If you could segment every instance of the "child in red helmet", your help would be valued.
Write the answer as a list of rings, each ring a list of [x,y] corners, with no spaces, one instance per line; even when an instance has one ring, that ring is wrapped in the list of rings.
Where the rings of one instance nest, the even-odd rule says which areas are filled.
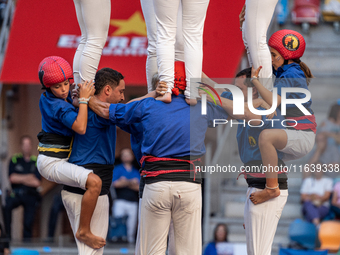
[[[70,84],[69,80],[72,76],[72,68],[66,60],[60,57],[54,56],[43,59],[39,66],[39,78],[45,92],[41,96],[39,104],[42,117],[42,131],[38,134],[39,144],[38,148],[39,154],[37,161],[37,167],[41,175],[48,180],[58,183],[81,188],[86,190],[82,202],[81,215],[78,230],[76,235],[77,239],[94,248],[100,248],[105,245],[105,240],[92,234],[90,228],[90,222],[102,186],[101,179],[90,170],[68,163],[68,158],[71,151],[72,143],[72,139],[74,132],[81,134],[85,134],[87,125],[88,111],[87,105],[89,98],[94,92],[94,87],[92,82],[86,82],[83,84],[79,84],[79,111],[72,104],[72,100],[70,96]]]
[[[309,114],[304,113],[294,104],[287,104],[285,117],[287,129],[277,129],[265,130],[261,133],[259,143],[263,162],[263,166],[274,167],[278,165],[278,161],[277,150],[286,154],[282,160],[291,160],[301,158],[311,151],[314,145],[315,140],[316,126],[315,117],[311,108],[312,99],[302,104]],[[272,58],[272,63],[276,79],[274,83],[274,93],[277,88],[277,107],[281,106],[281,88],[302,88],[308,90],[310,79],[314,77],[307,65],[299,60],[303,55],[305,48],[305,41],[302,35],[295,31],[291,30],[280,30],[273,34],[269,40],[268,45],[269,45]],[[273,171],[266,172],[266,189],[253,193],[250,197],[251,201],[255,204],[261,203],[278,196],[280,192],[278,185],[277,173]],[[273,93],[264,87],[258,79],[258,77],[261,67],[257,69],[252,68],[252,79],[253,83],[264,100],[271,106],[273,102]],[[302,99],[307,96],[302,93],[292,93],[290,92],[285,94],[287,99]]]

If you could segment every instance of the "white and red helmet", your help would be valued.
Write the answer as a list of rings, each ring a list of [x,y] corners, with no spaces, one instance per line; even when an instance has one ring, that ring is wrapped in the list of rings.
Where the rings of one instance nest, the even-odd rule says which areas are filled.
[[[68,79],[72,78],[72,69],[70,65],[64,58],[56,56],[51,56],[43,59],[39,65],[38,71],[39,77],[41,83],[44,87],[48,88],[55,84],[62,82]]]
[[[296,31],[284,29],[285,30],[280,30],[274,33],[270,38],[268,42],[268,46],[273,48],[279,52],[282,57],[286,60],[295,59],[299,59],[304,53],[306,45],[305,41],[302,35]]]

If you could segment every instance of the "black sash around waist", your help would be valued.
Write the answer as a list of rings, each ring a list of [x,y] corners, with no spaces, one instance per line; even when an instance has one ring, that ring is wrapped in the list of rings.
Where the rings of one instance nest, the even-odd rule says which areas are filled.
[[[113,171],[114,165],[110,165],[92,164],[81,165],[86,169],[93,170],[93,173],[97,175],[101,178],[102,182],[102,187],[100,195],[106,195],[109,193],[111,184],[112,182]],[[86,192],[84,190],[80,188],[64,185],[63,189],[69,192],[70,192],[82,195]]]
[[[39,144],[38,148],[39,154],[45,155],[51,157],[62,158],[66,158],[70,155],[71,149],[72,137],[65,136],[59,135],[52,133],[48,133],[42,130],[37,136],[39,141]]]
[[[262,173],[262,166],[263,164],[261,160],[254,160],[256,161],[251,161],[246,163],[244,166],[245,166],[246,173],[246,180],[248,184],[248,187],[252,187],[262,189],[266,188],[265,187],[266,182],[265,173],[264,173],[263,177],[255,177],[250,174],[253,173]],[[288,174],[280,172],[282,173],[278,173],[278,177],[279,189],[283,190],[288,189],[287,176],[287,175]],[[280,158],[278,161],[278,166],[280,166],[280,171],[281,169],[283,170],[286,165],[285,164]],[[250,173],[250,169],[252,170]],[[250,168],[253,167],[255,168]]]
[[[158,172],[162,174],[152,177],[144,177],[145,184],[149,184],[161,181],[184,181],[188,182],[201,183],[202,181],[200,172],[195,172],[193,164],[200,164],[196,161],[192,164],[184,161],[193,161],[200,157],[186,156],[184,157],[173,158],[171,159],[185,160],[183,161],[163,161],[163,160],[152,162],[148,162],[146,159],[142,172],[142,176],[143,178],[143,173],[148,172],[152,174],[152,172]],[[188,170],[182,172],[175,170]],[[173,172],[170,170],[174,170]],[[164,174],[161,173],[164,172]]]

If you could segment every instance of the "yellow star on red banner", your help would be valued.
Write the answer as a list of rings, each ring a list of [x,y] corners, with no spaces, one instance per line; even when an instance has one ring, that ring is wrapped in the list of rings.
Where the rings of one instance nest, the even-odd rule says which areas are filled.
[[[140,11],[136,11],[134,14],[127,19],[111,19],[110,24],[119,28],[116,31],[111,34],[114,36],[119,36],[129,34],[134,34],[142,36],[146,36],[147,34],[146,29],[146,25],[142,15]]]

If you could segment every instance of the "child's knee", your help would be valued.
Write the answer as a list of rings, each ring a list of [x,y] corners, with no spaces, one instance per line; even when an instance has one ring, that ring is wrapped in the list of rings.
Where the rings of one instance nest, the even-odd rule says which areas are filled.
[[[259,140],[259,147],[265,146],[269,144],[271,144],[271,138],[272,134],[271,134],[270,130],[264,130],[260,133]]]
[[[100,191],[102,187],[102,181],[99,176],[93,173],[90,173],[88,176],[86,184],[86,188],[88,189],[92,189],[100,192]]]

